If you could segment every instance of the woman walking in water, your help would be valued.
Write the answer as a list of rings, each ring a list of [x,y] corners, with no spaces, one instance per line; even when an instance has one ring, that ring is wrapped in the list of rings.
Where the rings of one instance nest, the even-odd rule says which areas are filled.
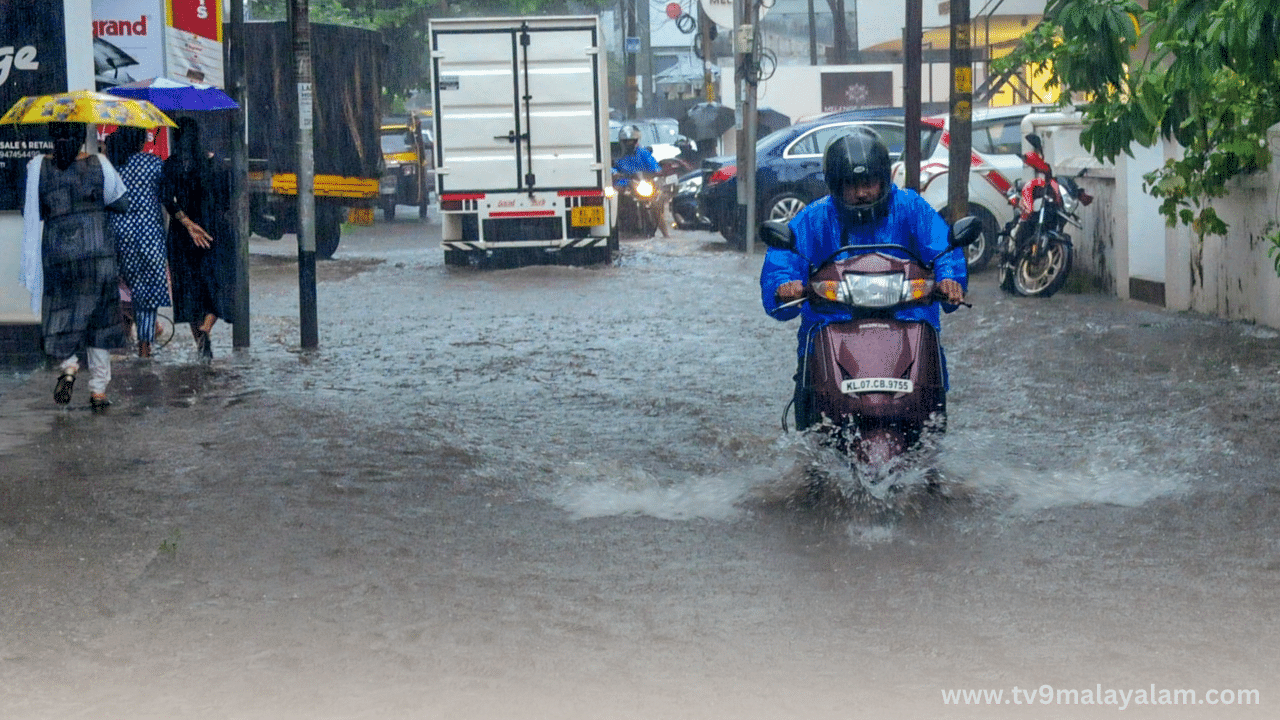
[[[121,126],[107,138],[107,156],[119,172],[129,192],[130,204],[127,213],[110,217],[111,226],[116,235],[121,275],[130,292],[137,337],[137,351],[140,358],[151,358],[155,329],[157,307],[170,305],[164,228],[159,193],[163,162],[158,157],[142,151],[148,135],[144,129]]]
[[[210,332],[217,320],[233,322],[235,295],[235,254],[234,229],[227,216],[230,205],[230,172],[201,148],[198,125],[192,118],[181,118],[178,123],[172,155],[163,163],[161,200],[171,219],[168,235],[169,264],[172,275],[174,322],[190,324],[197,349],[204,360],[212,359]]]

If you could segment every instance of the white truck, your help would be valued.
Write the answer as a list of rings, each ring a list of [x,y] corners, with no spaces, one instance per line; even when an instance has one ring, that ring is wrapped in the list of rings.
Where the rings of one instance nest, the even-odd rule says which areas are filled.
[[[616,247],[612,204],[605,194],[612,181],[608,121],[607,55],[598,16],[549,16],[545,17],[432,19],[429,27],[433,80],[437,196],[442,226],[442,244],[447,265],[475,264],[500,254],[520,262],[609,262]]]

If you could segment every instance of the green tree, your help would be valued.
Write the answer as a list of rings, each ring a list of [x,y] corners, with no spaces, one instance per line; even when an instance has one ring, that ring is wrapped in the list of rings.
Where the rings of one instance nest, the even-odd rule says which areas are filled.
[[[527,16],[532,15],[597,13],[601,8],[617,7],[613,0],[309,0],[309,11],[312,21],[357,26],[381,31],[388,47],[387,62],[384,68],[386,104],[389,108],[413,91],[428,88],[430,80],[427,23],[433,17]],[[288,0],[246,0],[246,17],[270,20],[285,19],[288,11]]]
[[[1227,227],[1208,202],[1226,194],[1230,179],[1267,167],[1271,160],[1265,132],[1280,120],[1280,11],[1275,0],[1150,0],[1146,8],[1132,0],[1048,0],[1043,26],[1027,36],[1018,51],[999,62],[998,70],[1033,64],[1050,73],[1052,83],[1061,87],[1064,104],[1083,97],[1081,110],[1088,124],[1080,140],[1100,160],[1114,160],[1120,152],[1130,153],[1133,142],[1149,147],[1163,138],[1176,140],[1183,148],[1183,156],[1144,176],[1145,190],[1161,200],[1160,210],[1171,226],[1178,222],[1191,226],[1199,236],[1226,233]],[[1271,235],[1271,255],[1280,274],[1280,232]]]

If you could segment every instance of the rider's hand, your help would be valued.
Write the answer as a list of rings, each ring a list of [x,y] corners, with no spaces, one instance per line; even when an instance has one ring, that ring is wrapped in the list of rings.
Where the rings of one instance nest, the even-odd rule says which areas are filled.
[[[964,291],[960,283],[952,279],[945,279],[940,281],[937,287],[939,293],[945,297],[945,301],[954,305],[960,305],[964,298]]]
[[[799,280],[794,280],[785,283],[778,287],[775,293],[775,297],[782,302],[786,302],[801,298],[804,293],[804,283]]]

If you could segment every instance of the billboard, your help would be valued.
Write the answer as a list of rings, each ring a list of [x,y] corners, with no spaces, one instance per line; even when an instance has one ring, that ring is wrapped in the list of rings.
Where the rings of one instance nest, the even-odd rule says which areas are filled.
[[[29,0],[23,3],[0,2],[0,113],[6,111],[22,97],[67,91],[68,84],[63,0]],[[21,208],[23,200],[22,179],[27,161],[37,153],[51,150],[52,146],[47,140],[44,126],[10,126],[0,126],[0,210],[16,210]]]
[[[166,42],[167,76],[178,81],[206,83],[219,87],[224,87],[223,66],[221,2],[217,0],[167,0],[168,28]]]
[[[164,40],[165,20],[163,0],[93,0],[92,6],[96,85],[99,90],[117,85],[164,75]]]
[[[821,74],[821,101],[822,113],[866,108],[893,107],[893,75],[891,71],[863,71],[861,72],[825,72]]]

